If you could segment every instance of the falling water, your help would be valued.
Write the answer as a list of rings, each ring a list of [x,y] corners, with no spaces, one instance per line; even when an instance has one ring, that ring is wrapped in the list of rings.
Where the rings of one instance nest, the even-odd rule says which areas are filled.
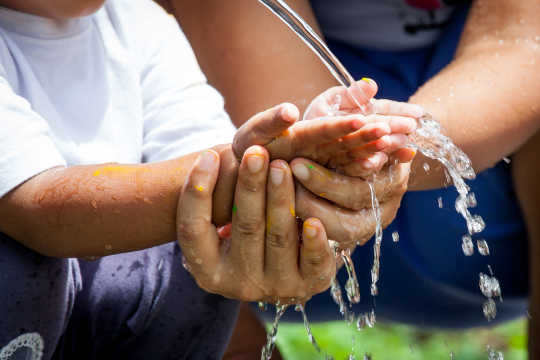
[[[305,329],[308,336],[308,339],[318,353],[321,353],[321,350],[314,337],[312,333],[311,329],[305,310],[304,305],[299,304],[295,306],[295,311],[297,311],[301,312],[303,319]]]
[[[275,307],[276,307],[276,314],[271,329],[267,335],[267,344],[263,347],[261,355],[261,360],[270,360],[275,346],[277,335],[279,321],[287,309],[289,305],[280,305],[278,302]]]
[[[356,274],[354,264],[351,258],[351,249],[345,249],[340,251],[340,254],[345,267],[348,274],[348,279],[346,283],[345,288],[347,296],[349,303],[355,304],[360,302],[360,292]]]
[[[455,202],[455,209],[465,219],[469,236],[481,233],[486,226],[481,216],[470,214],[469,208],[476,206],[476,199],[463,179],[475,179],[475,174],[470,160],[464,152],[454,145],[451,139],[442,134],[440,124],[430,115],[426,113],[419,121],[417,130],[410,137],[410,146],[415,148],[427,157],[439,161],[445,168],[445,173],[448,183],[452,182],[458,191],[458,196]],[[258,0],[268,8],[290,28],[317,55],[339,83],[349,89],[356,85],[354,79],[321,39],[309,25],[282,0]],[[373,181],[368,182],[370,187],[373,212],[376,222],[374,249],[374,259],[371,274],[372,279],[371,294],[376,296],[378,292],[377,283],[379,278],[380,260],[380,249],[382,238],[382,228],[379,204],[375,195]],[[334,278],[331,288],[331,295],[339,306],[341,314],[350,322],[350,317],[344,304],[339,283]],[[496,308],[492,298],[488,298],[488,302],[484,306],[484,312],[488,319],[496,315]],[[463,237],[463,249],[466,254],[474,252],[474,246],[469,238]],[[351,97],[356,103],[364,115],[372,112],[372,105],[362,106],[349,90]],[[425,164],[424,171],[430,171],[429,165]],[[347,290],[356,288],[348,283]],[[442,207],[442,200],[439,200],[439,207]],[[275,320],[275,328],[277,331],[277,324]],[[276,316],[277,322],[280,317]]]
[[[373,260],[373,264],[371,272],[372,283],[371,286],[371,295],[375,297],[378,293],[377,283],[379,278],[380,262],[380,252],[382,240],[382,230],[381,213],[379,203],[375,193],[373,181],[367,181],[369,186],[371,194],[371,199],[373,212],[376,224],[375,233],[375,240],[373,250],[374,255]]]

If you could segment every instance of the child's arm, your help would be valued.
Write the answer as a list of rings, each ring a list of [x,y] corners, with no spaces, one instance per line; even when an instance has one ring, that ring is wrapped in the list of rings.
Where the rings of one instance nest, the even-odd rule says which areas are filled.
[[[134,165],[108,164],[59,167],[47,170],[29,179],[0,199],[0,229],[32,249],[47,255],[58,257],[100,256],[155,246],[175,239],[176,201],[188,170],[192,167],[196,153],[157,163]],[[220,180],[216,187],[215,200],[214,223],[229,221],[236,179],[237,163],[230,145],[213,147],[221,156]],[[296,121],[295,112],[289,117],[289,112],[281,110],[289,106],[279,106],[256,115],[249,122],[269,124],[278,135]],[[313,143],[329,139],[324,130],[329,130],[337,139],[358,128],[354,119],[311,127]],[[241,144],[249,142],[240,139]]]

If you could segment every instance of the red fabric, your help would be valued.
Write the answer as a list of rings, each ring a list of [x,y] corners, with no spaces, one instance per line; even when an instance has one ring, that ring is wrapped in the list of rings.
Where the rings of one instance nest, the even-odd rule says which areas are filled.
[[[407,4],[411,6],[430,11],[438,9],[442,7],[442,4],[440,0],[406,0]]]

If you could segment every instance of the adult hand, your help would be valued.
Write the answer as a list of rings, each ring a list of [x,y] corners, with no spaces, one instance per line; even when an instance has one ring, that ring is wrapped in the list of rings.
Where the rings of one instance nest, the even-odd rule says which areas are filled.
[[[347,176],[333,172],[307,159],[299,158],[291,161],[291,167],[296,179],[300,182],[296,190],[296,208],[298,216],[302,219],[312,217],[319,218],[325,227],[328,237],[338,242],[344,247],[353,247],[358,243],[362,245],[373,236],[375,229],[375,220],[371,207],[371,192],[368,182],[360,178]],[[407,185],[410,169],[410,163],[391,165],[378,174],[374,183],[374,190],[380,204],[382,226],[385,227],[390,224],[395,217],[403,195],[407,189]]]
[[[177,236],[188,268],[201,288],[207,291],[240,300],[291,303],[305,302],[313,295],[327,289],[335,272],[335,261],[327,240],[325,228],[320,221],[314,218],[306,218],[303,227],[302,241],[299,240],[295,211],[294,185],[291,171],[286,162],[277,160],[270,163],[267,151],[263,147],[253,146],[245,152],[239,170],[235,196],[231,234],[230,240],[220,240],[215,226],[211,223],[212,195],[219,171],[219,155],[212,151],[206,151],[199,156],[185,183],[178,202],[177,219]]]

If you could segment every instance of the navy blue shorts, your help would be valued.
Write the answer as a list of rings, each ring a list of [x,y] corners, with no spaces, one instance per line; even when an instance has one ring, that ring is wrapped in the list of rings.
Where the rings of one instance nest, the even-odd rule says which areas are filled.
[[[385,231],[382,247],[379,295],[373,299],[370,295],[370,272],[373,258],[372,241],[354,251],[354,258],[362,296],[362,302],[352,308],[356,313],[368,311],[375,307],[378,318],[423,326],[444,327],[464,327],[488,325],[482,313],[482,305],[485,300],[479,289],[479,272],[487,273],[489,263],[502,288],[503,303],[498,303],[498,316],[491,324],[525,315],[527,310],[528,275],[527,236],[521,213],[517,203],[510,174],[510,165],[503,162],[479,174],[476,180],[468,182],[479,204],[471,213],[481,215],[487,224],[486,229],[472,239],[485,238],[492,254],[486,257],[476,254],[466,258],[461,249],[461,238],[467,231],[465,220],[453,209],[457,194],[454,187],[432,191],[410,192],[405,195],[396,219]],[[330,41],[330,46],[355,78],[370,77],[378,82],[380,89],[378,97],[406,101],[423,84],[451,61],[461,34],[468,9],[458,10],[452,22],[435,46],[412,51],[392,52],[355,49]],[[311,320],[334,320],[340,318],[336,307],[327,292],[316,296],[306,306]],[[399,231],[400,241],[393,244],[391,233]],[[339,276],[342,286],[346,279],[346,271],[342,269]],[[294,312],[289,312],[287,320],[300,319]],[[443,199],[443,209],[438,206],[438,197]]]
[[[221,359],[235,323],[238,310],[238,302],[207,293],[199,288],[189,273],[182,267],[180,250],[176,242],[143,250],[104,257],[95,261],[49,258],[36,253],[8,237],[0,233],[0,356],[14,352],[9,360],[30,359],[32,350],[43,352],[43,360],[79,359],[83,360],[132,359]]]

